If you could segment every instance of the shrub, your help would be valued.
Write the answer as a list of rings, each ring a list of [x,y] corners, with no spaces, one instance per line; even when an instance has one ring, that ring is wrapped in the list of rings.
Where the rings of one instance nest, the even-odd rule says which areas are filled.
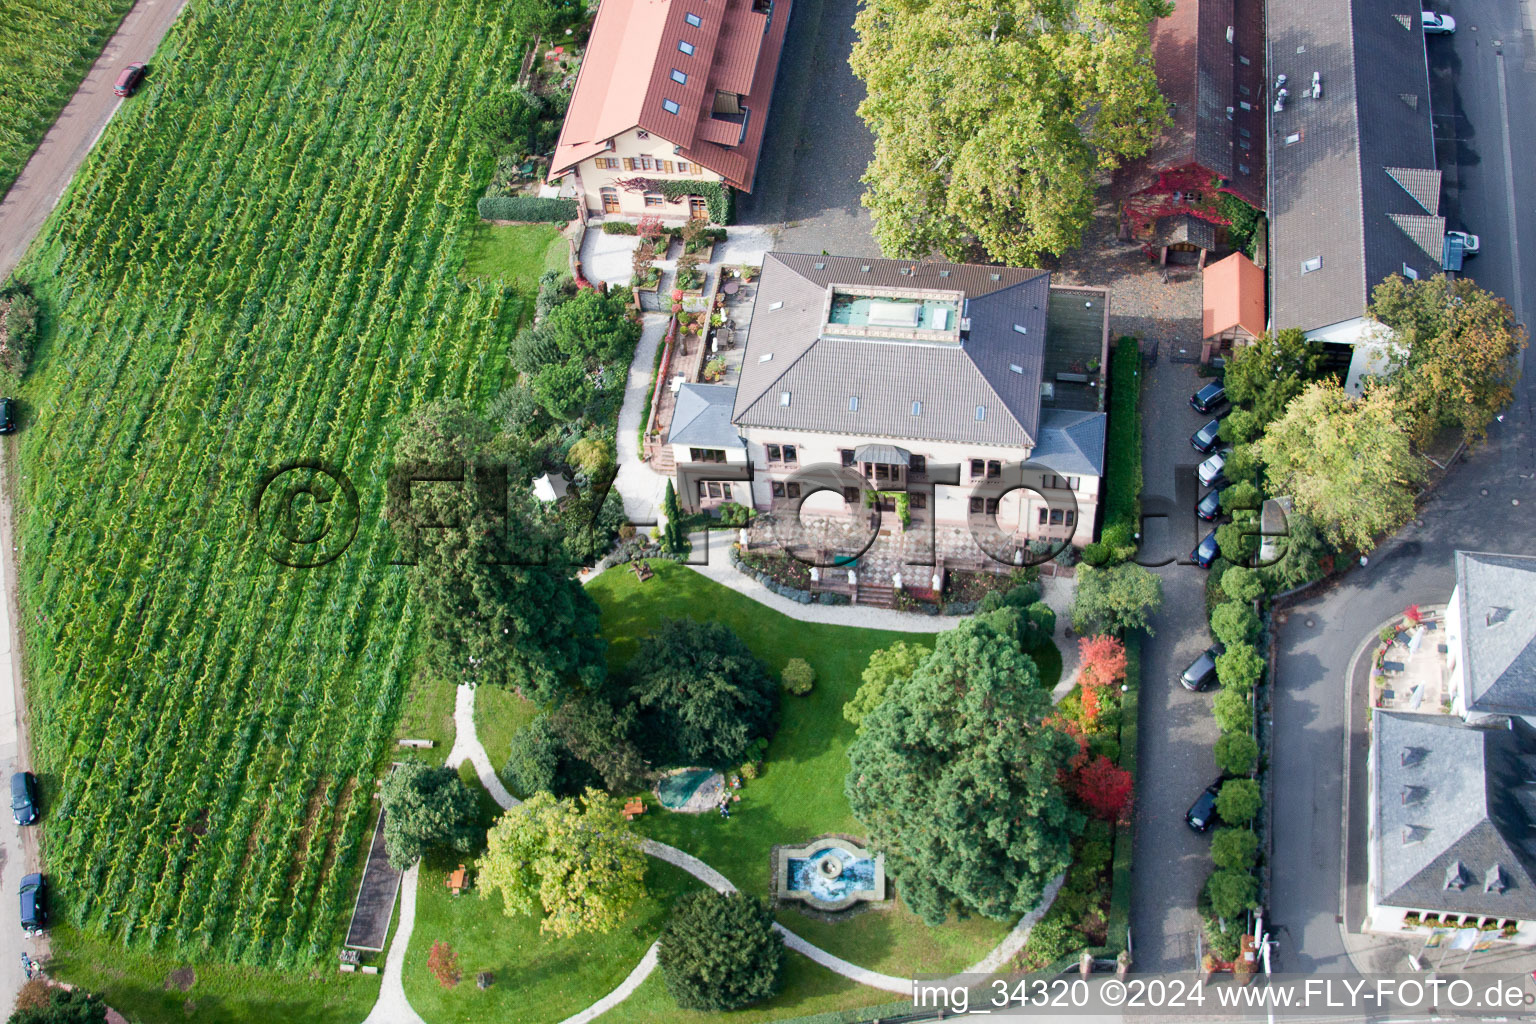
[[[783,940],[774,928],[774,911],[761,898],[746,893],[705,891],[688,894],[678,901],[659,942],[658,958],[668,990],[681,1009],[711,1011],[733,1010],[772,997],[780,987],[785,954]]]
[[[477,205],[478,215],[485,220],[532,222],[567,223],[577,217],[577,203],[575,199],[553,198],[520,195],[516,196],[489,196],[479,199]]]
[[[1247,693],[1257,684],[1262,676],[1264,667],[1263,659],[1253,647],[1244,643],[1229,645],[1224,653],[1215,657],[1215,666],[1218,678],[1223,687]]]
[[[1029,933],[1022,956],[1024,970],[1029,971],[1041,970],[1083,948],[1085,944],[1082,934],[1072,927],[1064,917],[1049,914],[1038,922]]]
[[[1250,779],[1228,779],[1222,785],[1215,802],[1217,812],[1225,823],[1232,825],[1246,824],[1258,814],[1262,803],[1262,799],[1257,781]]]
[[[759,775],[759,769],[757,763],[749,761],[742,764],[740,771],[741,776],[748,781],[756,779]]]
[[[632,222],[613,220],[606,220],[603,225],[603,233],[613,235],[627,235],[632,236],[637,234],[637,226]]]
[[[1212,613],[1210,623],[1212,635],[1229,648],[1241,644],[1250,644],[1257,637],[1260,626],[1259,619],[1247,605],[1239,602],[1226,602],[1216,608]]]
[[[1251,602],[1261,596],[1264,591],[1263,582],[1254,570],[1239,566],[1233,566],[1221,577],[1221,587],[1229,598],[1236,601]]]
[[[1219,729],[1225,733],[1249,733],[1252,726],[1252,709],[1249,695],[1242,691],[1224,687],[1216,696],[1213,702],[1213,714]]]
[[[1211,853],[1212,860],[1218,867],[1246,871],[1252,868],[1257,859],[1258,849],[1258,836],[1249,828],[1225,827],[1216,830],[1212,840]]]
[[[1212,912],[1219,917],[1229,921],[1236,921],[1257,906],[1258,882],[1248,871],[1224,868],[1214,872],[1207,881],[1205,890]]]
[[[1216,529],[1216,540],[1222,556],[1236,565],[1246,566],[1253,562],[1259,550],[1261,528],[1257,513],[1242,511],[1234,513],[1232,522],[1219,525]]]
[[[576,291],[574,283],[568,274],[555,268],[544,272],[540,278],[535,304],[535,317],[542,320],[559,304],[574,296]]]
[[[1214,754],[1218,767],[1226,774],[1234,776],[1242,776],[1250,774],[1255,767],[1258,755],[1258,744],[1247,731],[1224,732],[1215,743]]]
[[[723,502],[717,509],[722,523],[729,526],[744,526],[755,516],[755,510],[743,505],[733,502]]]
[[[39,316],[38,303],[26,286],[14,281],[0,289],[0,366],[18,378],[24,375],[29,364],[37,333]]]
[[[462,978],[458,965],[458,956],[449,943],[442,941],[435,941],[430,949],[428,961],[429,971],[445,989],[455,987]]]
[[[809,694],[813,687],[815,676],[814,668],[802,658],[790,658],[781,674],[781,681],[784,689],[792,695],[801,696]]]

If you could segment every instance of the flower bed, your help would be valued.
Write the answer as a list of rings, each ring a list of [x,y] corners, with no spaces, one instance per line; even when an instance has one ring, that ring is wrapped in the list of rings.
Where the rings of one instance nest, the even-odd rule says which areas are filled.
[[[815,602],[827,605],[845,605],[850,603],[848,596],[833,592],[814,592],[810,590],[809,567],[787,555],[772,555],[742,550],[739,544],[733,544],[729,550],[730,563],[739,571],[755,579],[772,592],[803,604]]]
[[[1005,593],[1021,583],[1034,581],[1038,576],[1038,570],[1032,566],[1003,573],[980,570],[952,570],[946,574],[944,596],[945,604],[978,604],[987,594],[995,592]]]

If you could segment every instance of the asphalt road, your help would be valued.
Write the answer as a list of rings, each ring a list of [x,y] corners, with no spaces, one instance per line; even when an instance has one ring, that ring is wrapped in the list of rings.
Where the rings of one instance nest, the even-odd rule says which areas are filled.
[[[1346,670],[1359,643],[1382,622],[1411,603],[1444,603],[1454,583],[1452,555],[1457,548],[1536,554],[1536,436],[1532,421],[1533,381],[1525,379],[1502,423],[1493,424],[1488,443],[1452,469],[1421,511],[1421,518],[1373,553],[1366,567],[1352,570],[1329,591],[1292,609],[1286,623],[1277,629],[1278,657],[1273,706],[1273,826],[1271,925],[1278,942],[1276,970],[1348,971],[1340,927],[1359,928],[1344,912],[1340,898]],[[1536,114],[1536,47],[1521,21],[1521,7],[1484,0],[1459,0],[1454,9],[1458,33],[1429,43],[1438,155],[1447,180],[1444,208],[1449,224],[1481,235],[1483,253],[1467,262],[1466,275],[1508,299],[1523,322],[1536,290],[1536,141],[1525,128]],[[1364,865],[1351,864],[1352,905],[1358,906]],[[1357,750],[1365,740],[1357,728]]]
[[[1134,816],[1135,882],[1132,905],[1132,942],[1136,971],[1175,971],[1196,969],[1200,923],[1195,908],[1197,896],[1212,868],[1209,858],[1210,837],[1189,830],[1183,815],[1202,790],[1217,777],[1212,747],[1219,733],[1210,709],[1215,691],[1191,694],[1178,684],[1179,673],[1210,643],[1204,605],[1205,569],[1183,564],[1204,530],[1197,532],[1195,467],[1201,459],[1188,438],[1206,419],[1188,407],[1188,397],[1203,384],[1192,365],[1168,363],[1166,344],[1162,360],[1143,370],[1143,508],[1145,524],[1142,558],[1147,564],[1172,558],[1174,563],[1153,569],[1163,578],[1164,604],[1153,622],[1155,636],[1144,645],[1139,715],[1138,782]]]
[[[148,61],[186,0],[139,0],[126,17],[8,192],[0,202],[0,281],[4,281],[18,264],[68,184],[122,101],[112,94],[116,77],[123,67],[135,61]]]

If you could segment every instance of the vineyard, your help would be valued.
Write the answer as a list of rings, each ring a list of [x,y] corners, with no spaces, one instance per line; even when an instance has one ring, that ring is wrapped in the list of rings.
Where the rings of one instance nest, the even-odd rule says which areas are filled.
[[[352,900],[358,843],[372,822],[371,797],[418,644],[405,578],[381,518],[389,453],[407,411],[444,393],[483,402],[509,375],[505,352],[526,302],[457,273],[489,164],[460,125],[469,99],[517,72],[519,37],[495,0],[202,0],[189,6],[156,58],[153,83],[111,125],[18,273],[36,288],[50,326],[22,396],[26,427],[20,436],[20,571],[35,750],[49,806],[44,845],[61,913],[85,932],[195,958],[295,966],[333,953]],[[301,460],[338,466],[356,490],[355,540],[331,563],[290,569],[269,558],[271,533],[252,508],[263,474]],[[346,501],[294,499],[308,531],[317,522],[344,536]]]
[[[46,130],[78,86],[134,0],[7,0],[0,22],[0,198],[9,190]]]

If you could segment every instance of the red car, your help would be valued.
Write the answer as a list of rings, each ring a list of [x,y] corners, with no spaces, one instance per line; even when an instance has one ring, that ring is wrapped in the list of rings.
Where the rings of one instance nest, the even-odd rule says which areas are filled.
[[[145,63],[139,62],[129,65],[121,72],[114,86],[114,92],[116,96],[123,97],[131,96],[142,80],[148,67]]]

